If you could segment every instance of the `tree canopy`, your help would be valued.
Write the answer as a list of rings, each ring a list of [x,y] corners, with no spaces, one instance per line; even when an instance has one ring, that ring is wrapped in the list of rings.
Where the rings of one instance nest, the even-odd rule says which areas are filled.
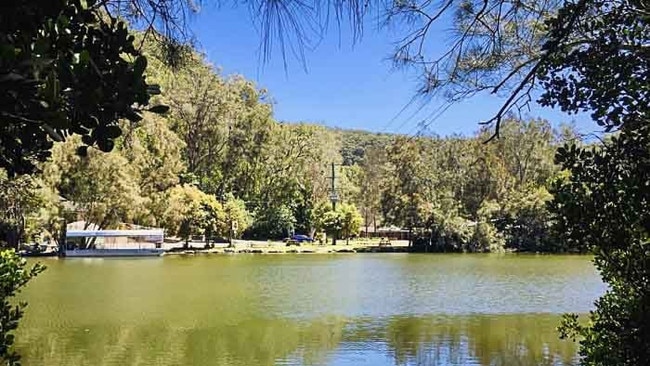
[[[148,104],[150,95],[160,92],[157,87],[146,82],[145,72],[147,60],[134,45],[135,37],[129,33],[126,23],[102,11],[102,2],[74,0],[40,1],[11,1],[0,4],[0,127],[0,166],[11,175],[32,172],[36,161],[44,161],[49,155],[53,141],[62,141],[67,134],[80,135],[85,146],[95,146],[104,151],[110,151],[114,146],[114,139],[122,134],[117,121],[124,118],[134,122],[141,120],[140,110]],[[164,112],[166,107],[151,107],[154,112]],[[81,146],[78,153],[85,153],[86,147]]]

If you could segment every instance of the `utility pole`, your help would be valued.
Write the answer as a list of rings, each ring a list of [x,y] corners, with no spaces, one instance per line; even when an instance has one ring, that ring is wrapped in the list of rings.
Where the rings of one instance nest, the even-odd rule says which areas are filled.
[[[233,247],[232,236],[233,238],[233,224],[231,214],[229,206],[228,208],[226,208],[227,213],[228,235],[228,247]],[[219,188],[218,195],[218,197],[220,202],[225,209],[226,206],[226,197],[224,191],[224,185],[222,182]]]
[[[336,203],[338,200],[338,196],[336,192],[335,185],[335,164],[331,162],[331,170],[332,174],[331,179],[331,191],[330,198],[332,205],[332,210],[336,212]],[[334,231],[332,241],[332,245],[336,245],[337,233],[335,232]]]
[[[228,211],[229,230],[229,234],[228,239],[229,247],[232,247],[233,245],[232,239],[233,237],[233,223],[230,211]]]
[[[62,227],[60,232],[59,234],[58,245],[59,243],[58,250],[58,256],[61,257],[65,257],[66,250],[67,246],[67,223],[68,225],[66,218],[64,217],[62,221],[63,221]]]

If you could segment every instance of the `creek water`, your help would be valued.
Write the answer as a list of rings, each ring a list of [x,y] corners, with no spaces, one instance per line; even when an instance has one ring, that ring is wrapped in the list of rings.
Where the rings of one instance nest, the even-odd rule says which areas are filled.
[[[556,329],[562,312],[588,313],[594,300],[606,290],[588,256],[409,254],[384,254],[282,255],[228,255],[126,259],[41,259],[48,268],[19,296],[30,303],[17,333],[16,347],[26,365],[316,365],[575,365],[577,345],[558,339]]]

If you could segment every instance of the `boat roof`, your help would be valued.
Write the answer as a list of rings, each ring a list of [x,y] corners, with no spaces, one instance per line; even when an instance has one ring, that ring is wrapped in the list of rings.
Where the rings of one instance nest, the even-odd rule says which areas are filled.
[[[138,229],[136,230],[67,230],[66,235],[68,238],[79,237],[160,237],[164,236],[164,229]]]

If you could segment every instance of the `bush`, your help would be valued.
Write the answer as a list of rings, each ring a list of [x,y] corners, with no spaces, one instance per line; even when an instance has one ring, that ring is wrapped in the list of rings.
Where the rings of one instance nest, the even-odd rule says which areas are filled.
[[[474,232],[471,240],[470,251],[475,252],[501,252],[504,250],[505,240],[503,236],[491,223],[485,222],[479,222],[474,228]]]
[[[25,302],[19,302],[17,305],[10,302],[20,290],[33,278],[46,268],[42,265],[36,264],[28,268],[26,260],[18,256],[14,250],[2,250],[0,253],[0,294],[1,298],[0,313],[0,357],[6,365],[19,365],[19,355],[12,350],[14,339],[13,331],[18,327],[19,321],[23,317],[24,310],[27,305]]]

